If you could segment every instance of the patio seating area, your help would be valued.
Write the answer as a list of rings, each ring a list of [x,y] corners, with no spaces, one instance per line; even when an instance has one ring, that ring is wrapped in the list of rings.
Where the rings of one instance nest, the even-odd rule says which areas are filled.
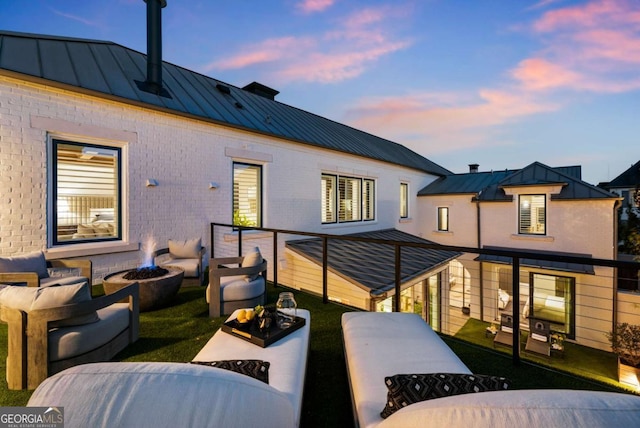
[[[295,292],[299,308],[309,309],[311,317],[309,350],[302,406],[301,427],[353,426],[353,419],[341,334],[341,318],[343,313],[353,310],[335,303],[323,304],[321,298],[301,292]],[[205,287],[188,287],[181,289],[172,305],[159,310],[140,314],[140,339],[118,354],[113,361],[141,362],[160,361],[185,363],[191,361],[205,346],[227,317],[209,318],[208,307],[204,299]],[[554,365],[552,370],[525,361],[518,367],[513,366],[509,355],[491,349],[492,338],[485,338],[483,333],[488,323],[480,323],[463,327],[460,338],[469,332],[485,341],[482,348],[454,337],[443,336],[444,341],[473,373],[496,373],[511,379],[514,389],[537,388],[590,389],[616,391],[613,380],[615,376],[615,356],[602,367],[603,373],[596,374],[599,378],[588,379],[567,373],[565,369],[582,360],[577,353],[582,350],[570,347],[566,359],[555,359],[551,361]],[[23,406],[29,399],[32,391],[9,391],[1,386],[0,401],[4,405]],[[0,324],[0,372],[4,372],[7,340],[5,325]],[[267,303],[274,303],[282,289],[267,285]],[[100,287],[95,287],[94,293],[101,294]]]

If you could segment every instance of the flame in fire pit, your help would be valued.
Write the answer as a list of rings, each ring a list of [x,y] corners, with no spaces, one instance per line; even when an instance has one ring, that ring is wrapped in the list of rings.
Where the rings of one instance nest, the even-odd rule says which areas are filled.
[[[143,258],[142,263],[139,268],[152,268],[156,266],[154,260],[153,255],[156,249],[156,243],[155,239],[150,235],[142,244]]]
[[[153,256],[156,249],[156,242],[154,238],[150,236],[146,240],[142,245],[143,259],[141,266],[136,269],[132,269],[123,276],[124,279],[131,280],[149,279],[163,276],[169,273],[168,270],[155,265],[154,258]]]

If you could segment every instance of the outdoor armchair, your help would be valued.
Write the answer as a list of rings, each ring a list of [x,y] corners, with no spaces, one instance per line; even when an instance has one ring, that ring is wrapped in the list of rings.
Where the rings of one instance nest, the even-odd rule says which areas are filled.
[[[500,327],[494,338],[494,348],[496,344],[511,347],[513,344],[513,315],[509,314],[502,313],[501,316]]]
[[[162,266],[175,266],[184,270],[184,278],[198,278],[198,285],[202,285],[204,281],[204,270],[202,261],[207,249],[201,245],[201,238],[183,241],[169,240],[168,247],[156,250],[153,254],[153,263]]]
[[[134,283],[112,294],[92,299],[86,283],[70,285],[36,288],[7,286],[0,290],[0,321],[8,324],[7,382],[9,389],[34,389],[46,378],[69,367],[90,362],[108,361],[119,352],[138,339],[139,313],[139,284]]]
[[[551,355],[550,330],[550,324],[548,321],[531,318],[529,319],[530,329],[525,348],[526,351],[549,356]]]
[[[209,305],[209,317],[218,317],[224,314],[231,314],[234,310],[266,304],[267,261],[263,260],[257,247],[247,256],[241,257],[216,258],[210,259],[209,272],[209,285],[206,291],[206,298]],[[241,267],[230,267],[225,265],[236,265]]]
[[[56,284],[72,284],[87,281],[90,286],[92,283],[92,264],[91,260],[74,259],[66,259],[46,260],[43,251],[38,251],[18,256],[8,257],[0,257],[0,283],[17,284],[25,284],[30,287],[44,287]]]

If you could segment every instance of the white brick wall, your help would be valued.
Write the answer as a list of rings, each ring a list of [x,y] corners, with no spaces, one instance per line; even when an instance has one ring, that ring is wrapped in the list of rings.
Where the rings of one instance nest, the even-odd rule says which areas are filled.
[[[209,249],[210,222],[230,223],[232,210],[232,157],[225,155],[225,150],[247,153],[241,160],[272,159],[264,164],[264,188],[263,225],[267,227],[333,233],[346,233],[395,227],[410,233],[419,233],[416,198],[410,201],[411,221],[399,223],[399,182],[409,182],[412,195],[435,178],[423,173],[393,165],[276,139],[270,137],[136,107],[0,76],[0,256],[47,248],[47,132],[71,139],[91,139],[104,143],[114,142],[123,145],[126,195],[123,201],[125,211],[124,237],[131,243],[138,243],[153,235],[162,247],[170,239],[184,239],[200,236]],[[323,171],[377,179],[377,221],[344,225],[322,226],[320,218],[320,175]],[[86,245],[73,247],[84,251],[94,262],[94,275],[98,283],[105,274],[136,266],[141,258],[140,251],[112,252],[102,246]],[[233,235],[228,234],[216,242],[216,256],[235,254],[237,247]],[[256,241],[268,255],[271,238]],[[151,178],[158,180],[158,187],[146,187],[144,182]],[[221,185],[214,191],[207,185],[213,181]],[[54,257],[56,249],[47,249]],[[72,255],[83,256],[81,250]]]

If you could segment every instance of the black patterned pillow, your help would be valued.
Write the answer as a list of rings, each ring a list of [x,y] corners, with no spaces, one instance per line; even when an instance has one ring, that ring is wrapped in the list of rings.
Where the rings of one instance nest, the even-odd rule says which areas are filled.
[[[224,369],[249,376],[268,384],[269,382],[269,378],[268,371],[271,363],[260,360],[223,360],[221,361],[211,361],[207,362],[201,361],[193,361],[190,363],[195,364],[202,365]]]
[[[382,418],[386,418],[402,408],[414,403],[437,398],[477,392],[505,390],[510,387],[511,382],[503,377],[483,375],[446,373],[434,373],[430,374],[400,374],[384,378],[388,389],[387,402],[385,407],[381,413]]]

